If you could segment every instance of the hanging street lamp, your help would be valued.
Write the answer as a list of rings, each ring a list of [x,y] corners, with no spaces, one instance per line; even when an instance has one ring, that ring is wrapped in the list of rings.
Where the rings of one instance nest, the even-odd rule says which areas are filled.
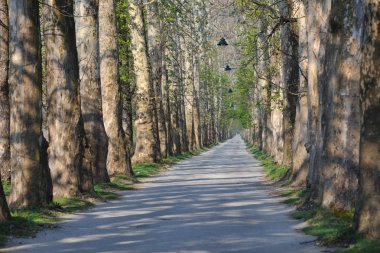
[[[223,36],[218,43],[217,45],[220,46],[228,46],[229,45]]]

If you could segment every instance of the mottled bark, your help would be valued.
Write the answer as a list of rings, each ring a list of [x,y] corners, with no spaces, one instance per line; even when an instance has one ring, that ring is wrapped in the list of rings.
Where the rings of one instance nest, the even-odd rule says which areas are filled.
[[[307,185],[311,192],[310,196],[310,200],[316,200],[320,197],[318,188],[320,180],[321,143],[320,135],[319,134],[321,126],[320,125],[321,120],[319,110],[320,112],[318,78],[318,58],[320,43],[320,37],[322,10],[322,0],[309,0],[307,3],[307,8],[306,15],[307,19],[308,43],[308,91],[307,95],[308,101],[308,141],[306,147],[309,154],[309,168],[307,180]]]
[[[107,171],[107,163],[108,141],[104,126],[102,115],[102,103],[99,74],[98,47],[98,33],[97,24],[98,0],[75,0],[75,18],[76,40],[79,62],[80,90],[81,102],[81,111],[83,120],[86,143],[85,161],[91,161],[91,169],[94,181],[95,183],[108,182],[109,178]],[[91,157],[86,157],[87,153]]]
[[[201,121],[200,104],[199,100],[200,82],[199,63],[199,59],[193,54],[193,91],[194,89],[193,96],[193,111],[194,133],[194,144],[196,149],[197,149],[201,148],[202,144],[201,137]]]
[[[358,174],[360,131],[359,92],[360,72],[362,35],[361,35],[363,15],[362,4],[338,0],[327,0],[325,5],[332,8],[325,7],[323,13],[328,15],[327,28],[322,27],[321,41],[324,45],[320,47],[319,60],[318,86],[322,89],[320,95],[322,127],[320,134],[323,141],[321,161],[321,183],[319,187],[322,197],[322,205],[328,207],[339,209],[353,210],[355,206],[356,196],[358,185]]]
[[[169,156],[173,156],[173,139],[172,122],[171,117],[172,111],[170,99],[171,94],[170,89],[169,75],[167,65],[167,64],[164,60],[163,67],[163,76],[162,81],[163,79],[162,88],[162,96],[163,102],[164,118],[166,129],[167,137],[166,141],[166,145],[167,155]]]
[[[45,0],[43,5],[44,27],[44,37],[46,48],[46,65],[47,101],[48,115],[47,115],[49,138],[49,147],[48,151],[53,187],[53,192],[54,196],[66,197],[78,195],[81,191],[80,186],[80,176],[83,155],[82,150],[82,132],[83,126],[81,120],[79,92],[79,73],[75,34],[75,29],[73,13],[73,0],[63,0],[59,1],[51,0]]]
[[[306,185],[306,180],[308,168],[307,153],[305,146],[307,142],[307,123],[308,119],[307,94],[307,75],[308,61],[306,19],[306,7],[303,0],[297,0],[297,7],[298,27],[299,49],[298,57],[299,65],[299,86],[297,91],[298,95],[296,107],[296,114],[294,130],[294,138],[292,142],[293,155],[292,159],[293,165],[291,168],[291,173],[290,177],[292,180],[292,184],[296,186]]]
[[[2,180],[10,180],[11,173],[10,158],[10,118],[9,97],[8,74],[9,54],[8,21],[8,5],[6,0],[0,0],[0,22],[4,25],[0,25],[0,32],[1,36],[0,41],[0,171]]]
[[[130,157],[133,157],[135,148],[134,149],[133,124],[133,99],[134,89],[131,84],[124,84],[126,85],[125,89],[126,93],[124,95],[124,101],[123,105],[124,111],[124,129],[127,142],[127,146],[129,150]]]
[[[133,159],[134,163],[150,162],[154,162],[156,157],[156,152],[155,148],[156,142],[154,137],[152,115],[153,102],[151,98],[153,94],[150,84],[150,75],[147,51],[146,33],[144,25],[142,9],[143,3],[141,0],[131,0],[129,8],[129,13],[131,17],[131,21],[130,25],[132,42],[132,52],[134,60],[134,67],[136,78],[136,118],[135,122],[136,134],[136,147]]]
[[[260,25],[261,31],[260,35],[258,37],[258,47],[259,53],[257,54],[261,57],[258,60],[258,70],[261,76],[260,77],[258,85],[259,85],[260,109],[260,117],[262,129],[262,149],[270,153],[272,138],[271,123],[270,108],[271,103],[270,99],[271,93],[271,86],[269,82],[270,78],[267,72],[267,68],[269,65],[269,51],[268,44],[266,38],[268,29],[266,20],[262,20]]]
[[[44,186],[46,181],[43,177],[46,169],[42,165],[42,154],[41,99],[42,75],[40,45],[41,47],[40,38],[39,3],[35,1],[19,0],[21,1],[9,1],[9,50],[10,54],[9,77],[10,117],[10,131],[11,163],[12,175],[10,201],[10,208],[13,209],[28,206],[42,205],[47,204],[47,192]]]
[[[363,233],[366,237],[380,241],[380,190],[379,186],[380,178],[380,166],[379,162],[380,152],[380,60],[380,3],[375,0],[366,0],[364,3],[365,22],[363,59],[361,69],[362,79],[361,77],[360,97],[362,116],[362,123],[360,149],[360,182],[359,180],[360,189],[358,205],[356,216],[356,221],[359,232]]]
[[[292,168],[293,162],[293,156],[292,141],[294,137],[294,132],[296,115],[297,97],[299,82],[299,61],[298,50],[299,46],[298,41],[298,31],[299,31],[297,22],[289,22],[284,25],[282,30],[281,39],[282,61],[282,81],[284,90],[283,121],[283,164]],[[280,8],[280,12],[284,17],[297,18],[297,12],[299,7],[294,0],[282,1]]]
[[[193,75],[192,50],[192,38],[187,39],[183,39],[184,43],[188,47],[185,47],[184,56],[184,64],[185,68],[184,79],[184,106],[186,125],[186,133],[189,150],[193,150],[195,145],[194,112],[193,98],[194,96],[194,89],[193,82],[194,84]]]
[[[122,127],[122,112],[120,92],[118,62],[118,46],[117,25],[115,5],[115,0],[99,1],[99,52],[101,88],[102,96],[103,119],[109,143],[107,161],[107,170],[110,175],[118,173],[129,176],[132,176],[130,161],[125,134]]]
[[[154,2],[149,5],[148,12],[148,43],[149,53],[151,83],[155,95],[154,98],[154,105],[153,110],[154,128],[157,136],[156,139],[156,145],[158,145],[156,153],[161,155],[156,157],[158,158],[167,156],[166,144],[167,140],[167,136],[165,124],[165,117],[163,109],[162,86],[162,79],[163,41],[163,37],[160,18],[160,11],[158,2]]]
[[[8,206],[1,181],[2,178],[6,180],[10,177],[10,149],[9,136],[10,130],[9,115],[8,76],[9,50],[8,46],[9,41],[8,32],[8,7],[7,0],[0,0],[0,22],[4,25],[0,25],[0,34],[2,34],[0,41],[0,165],[0,221],[9,220],[11,218]],[[5,177],[3,177],[2,177],[2,173],[6,173]]]
[[[171,118],[172,124],[172,128],[173,148],[173,152],[176,156],[177,155],[181,154],[182,150],[181,134],[180,119],[180,108],[179,103],[180,103],[178,98],[179,96],[178,88],[176,87],[175,83],[171,83],[171,87],[170,92],[173,96],[171,104],[172,112],[172,120]]]

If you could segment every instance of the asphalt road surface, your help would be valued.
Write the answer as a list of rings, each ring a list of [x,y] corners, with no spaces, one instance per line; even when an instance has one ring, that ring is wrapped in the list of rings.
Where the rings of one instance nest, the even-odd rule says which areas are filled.
[[[181,162],[161,175],[154,177],[139,185],[139,190],[123,192],[119,200],[97,205],[96,207],[65,218],[58,228],[45,230],[39,233],[36,238],[12,240],[3,252],[21,252],[52,253],[74,252],[78,253],[111,252],[115,253],[123,252],[166,253],[170,252],[203,253],[241,252],[258,253],[299,253],[329,252],[330,250],[314,246],[312,242],[315,238],[303,234],[296,229],[300,222],[290,218],[292,208],[282,203],[282,199],[271,194],[272,188],[264,181],[262,169],[246,148],[239,135],[232,139],[200,155]]]

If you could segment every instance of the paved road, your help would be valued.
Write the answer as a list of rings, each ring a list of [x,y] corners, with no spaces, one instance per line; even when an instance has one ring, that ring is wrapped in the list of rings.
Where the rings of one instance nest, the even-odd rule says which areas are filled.
[[[58,229],[46,230],[38,234],[36,238],[19,240],[13,242],[6,252],[34,252],[38,253],[69,252],[84,253],[103,252],[134,252],[155,253],[182,252],[187,253],[236,252],[265,253],[330,252],[322,248],[317,248],[311,243],[315,238],[298,233],[295,228],[299,222],[288,218],[291,210],[288,206],[282,203],[280,198],[270,195],[270,189],[263,180],[263,174],[258,162],[248,153],[242,139],[238,136],[231,140],[214,148],[207,152],[182,162],[163,174],[153,178],[140,186],[141,190],[125,192],[120,200],[100,205],[90,210],[66,217]]]

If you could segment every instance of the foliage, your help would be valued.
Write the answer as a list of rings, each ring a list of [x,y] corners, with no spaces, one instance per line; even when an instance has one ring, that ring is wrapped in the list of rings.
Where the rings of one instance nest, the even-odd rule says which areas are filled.
[[[120,80],[123,85],[130,85],[134,81],[133,68],[133,63],[131,51],[131,45],[130,30],[128,25],[130,22],[130,18],[128,10],[128,0],[117,0],[116,3],[116,10],[118,30],[119,38],[118,43],[119,41],[119,62],[120,60],[119,68]]]
[[[236,110],[234,110],[233,117],[239,120],[244,128],[250,128],[252,123],[252,119],[251,108],[253,107],[252,102],[251,96],[253,95],[254,90],[257,80],[255,77],[251,64],[247,64],[244,62],[242,62],[236,73],[237,79],[234,88],[233,97],[234,103],[236,106]]]
[[[3,189],[6,196],[9,195],[10,191],[10,188],[11,186],[9,181],[2,181]]]

